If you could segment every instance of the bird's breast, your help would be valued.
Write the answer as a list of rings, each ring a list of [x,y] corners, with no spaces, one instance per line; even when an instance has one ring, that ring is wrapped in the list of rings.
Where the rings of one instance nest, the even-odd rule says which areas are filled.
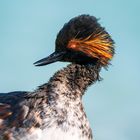
[[[41,140],[92,140],[90,139],[86,136],[81,136],[80,134],[80,130],[79,132],[78,128],[73,128],[75,127],[71,128],[73,127],[69,128],[69,130],[67,131],[63,131],[61,128],[53,127],[45,130],[43,130],[43,134]]]

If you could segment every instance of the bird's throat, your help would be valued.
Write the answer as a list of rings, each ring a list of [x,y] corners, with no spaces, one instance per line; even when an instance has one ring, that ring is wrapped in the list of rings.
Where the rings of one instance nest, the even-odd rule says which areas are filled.
[[[62,96],[61,98],[64,97],[72,99],[81,98],[85,91],[88,87],[89,86],[99,80],[100,78],[99,74],[101,67],[97,65],[88,64],[86,65],[74,64],[70,64],[70,65],[54,74],[54,75],[50,80],[47,85],[48,87],[47,89],[51,91],[47,92],[57,97]]]

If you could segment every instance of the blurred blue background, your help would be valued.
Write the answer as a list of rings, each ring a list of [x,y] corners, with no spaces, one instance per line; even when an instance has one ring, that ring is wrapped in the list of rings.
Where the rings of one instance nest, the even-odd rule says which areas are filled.
[[[140,37],[140,1],[138,0],[87,0],[72,0],[68,1],[64,0],[9,0],[0,0],[0,92],[6,92],[20,90],[34,90],[37,86],[47,82],[54,72],[55,72],[68,64],[64,63],[60,63],[60,62],[43,67],[34,67],[33,62],[48,55],[54,51],[54,43],[57,33],[62,26],[66,22],[71,18],[80,14],[88,14],[93,15],[100,19],[100,23],[105,26],[107,30],[112,36],[116,43],[116,54],[108,71],[102,70],[101,75],[104,79],[103,81],[97,83],[88,89],[87,93],[84,97],[85,110],[86,110],[94,135],[94,140],[140,140],[140,78],[139,74],[140,68],[140,49],[139,45]]]

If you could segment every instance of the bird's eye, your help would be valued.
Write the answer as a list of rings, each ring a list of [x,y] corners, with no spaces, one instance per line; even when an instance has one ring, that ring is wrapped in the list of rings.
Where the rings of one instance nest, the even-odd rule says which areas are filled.
[[[73,49],[75,49],[77,47],[77,43],[76,42],[71,40],[68,44],[68,48]]]

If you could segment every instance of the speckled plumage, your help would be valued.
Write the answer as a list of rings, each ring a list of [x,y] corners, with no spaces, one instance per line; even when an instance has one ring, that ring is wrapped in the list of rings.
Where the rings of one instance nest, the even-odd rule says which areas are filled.
[[[82,97],[88,87],[100,79],[99,73],[102,67],[108,66],[110,60],[102,55],[108,53],[113,56],[114,51],[111,45],[109,52],[106,44],[107,50],[103,50],[103,52],[95,51],[96,57],[87,56],[87,51],[85,52],[83,47],[81,53],[78,45],[78,51],[73,50],[73,46],[68,47],[69,42],[74,38],[81,40],[88,37],[92,33],[97,34],[93,32],[97,27],[101,30],[107,34],[107,33],[97,22],[96,18],[92,16],[86,15],[81,15],[81,16],[74,18],[67,23],[62,29],[59,33],[56,40],[56,51],[57,55],[54,55],[37,62],[39,65],[43,65],[48,64],[58,60],[58,56],[61,61],[65,61],[74,62],[63,69],[55,73],[48,83],[38,87],[38,89],[33,92],[13,92],[5,94],[3,93],[0,94],[0,140],[92,140],[92,132],[83,107],[82,101]],[[108,34],[108,38],[101,38],[107,41],[112,41]],[[104,57],[104,63],[100,60],[102,56]],[[63,50],[66,52],[62,54]],[[60,52],[62,56],[60,58]]]

